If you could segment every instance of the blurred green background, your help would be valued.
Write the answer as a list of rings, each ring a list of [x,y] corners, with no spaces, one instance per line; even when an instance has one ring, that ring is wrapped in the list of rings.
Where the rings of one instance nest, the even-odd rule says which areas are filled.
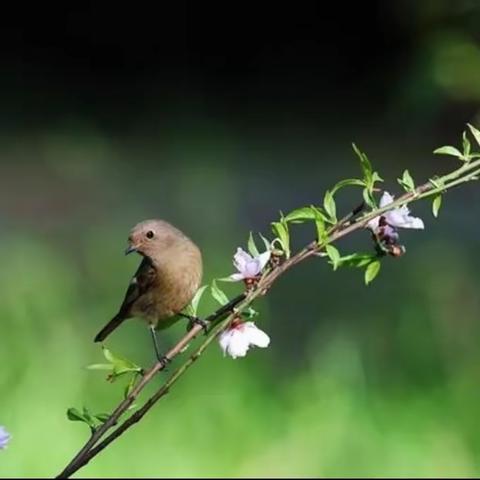
[[[282,211],[321,201],[325,190],[338,180],[358,175],[359,168],[349,145],[353,140],[368,153],[392,193],[399,193],[395,180],[407,167],[418,182],[456,167],[453,159],[431,155],[434,147],[458,142],[467,121],[480,126],[480,4],[475,0],[396,1],[345,6],[306,2],[293,6],[250,5],[214,7],[179,2],[153,11],[134,6],[103,5],[63,6],[51,13],[38,5],[27,16],[16,6],[2,16],[0,28],[0,266],[1,369],[0,422],[13,436],[8,449],[0,452],[1,477],[49,477],[60,472],[89,436],[86,426],[66,420],[66,408],[86,406],[96,412],[110,411],[122,396],[122,383],[108,384],[103,373],[85,370],[86,365],[103,361],[100,347],[91,339],[116,311],[139,258],[122,257],[131,225],[148,217],[163,217],[180,227],[202,247],[206,269],[204,282],[233,273],[232,256],[237,246],[245,246],[250,229],[269,235],[269,223]],[[267,476],[480,476],[480,315],[478,250],[480,190],[474,183],[447,194],[438,221],[425,203],[411,207],[426,223],[425,231],[401,232],[408,253],[400,259],[386,258],[379,277],[367,289],[359,270],[332,271],[324,260],[311,260],[288,273],[257,306],[261,313],[257,323],[271,335],[271,349],[251,351],[245,359],[225,359],[215,344],[152,413],[82,470],[80,476],[242,477]],[[107,340],[109,348],[147,367],[153,356],[148,332],[142,322],[129,321]],[[370,250],[368,234],[359,233],[338,244],[342,252]],[[337,202],[344,212],[359,201],[355,191],[342,191]],[[294,246],[301,247],[314,233],[308,226],[295,228]],[[165,346],[173,344],[186,328],[180,323],[161,337]],[[207,314],[215,305],[207,299],[200,308]],[[225,287],[232,297],[241,287],[236,284]]]

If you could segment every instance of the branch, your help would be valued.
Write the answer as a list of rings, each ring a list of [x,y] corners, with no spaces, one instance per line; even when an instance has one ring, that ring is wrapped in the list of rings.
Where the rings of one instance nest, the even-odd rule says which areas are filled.
[[[182,365],[178,367],[158,390],[137,410],[106,437],[106,432],[116,425],[121,415],[127,411],[142,390],[163,367],[159,362],[155,363],[133,390],[117,407],[107,420],[93,434],[84,446],[56,478],[67,478],[85,465],[132,426],[141,420],[148,411],[164,396],[177,381],[195,362],[212,342],[229,324],[233,318],[250,306],[255,299],[266,294],[277,279],[291,267],[320,252],[328,245],[358,230],[365,228],[370,220],[388,211],[432,195],[442,194],[449,189],[477,178],[480,174],[480,159],[462,165],[456,170],[433,181],[429,181],[406,193],[385,207],[374,209],[358,218],[365,206],[364,202],[329,229],[325,240],[311,242],[296,254],[279,265],[267,270],[263,275],[254,289],[238,296],[209,316],[205,320],[211,328],[209,335],[198,348]],[[201,325],[196,325],[165,355],[170,359],[176,357],[202,330]],[[227,317],[221,321],[222,317],[228,313]]]

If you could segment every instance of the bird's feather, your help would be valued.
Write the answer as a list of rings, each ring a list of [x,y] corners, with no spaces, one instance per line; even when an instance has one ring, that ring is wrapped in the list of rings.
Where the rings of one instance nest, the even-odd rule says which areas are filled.
[[[127,319],[132,316],[132,309],[137,301],[146,293],[147,293],[155,281],[156,277],[156,271],[151,262],[147,257],[144,257],[137,271],[133,277],[130,283],[119,311],[115,317],[107,323],[103,329],[96,335],[95,342],[103,341],[105,338]]]

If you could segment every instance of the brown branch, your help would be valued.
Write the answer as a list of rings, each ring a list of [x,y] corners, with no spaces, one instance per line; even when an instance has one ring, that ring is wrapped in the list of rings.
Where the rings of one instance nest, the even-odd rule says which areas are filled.
[[[241,294],[209,316],[206,321],[213,329],[208,337],[190,357],[179,367],[175,371],[157,391],[154,395],[147,400],[143,406],[136,411],[112,432],[100,442],[108,430],[114,426],[143,389],[162,368],[162,364],[156,363],[144,376],[127,398],[121,402],[104,424],[98,428],[84,446],[57,478],[67,478],[87,463],[132,426],[142,419],[155,403],[168,393],[171,387],[193,364],[218,334],[226,327],[233,317],[246,308],[259,296],[265,295],[272,285],[284,272],[307,258],[320,252],[327,244],[332,243],[357,230],[365,228],[370,220],[389,210],[431,194],[440,193],[451,187],[456,186],[464,181],[470,180],[480,173],[478,170],[471,172],[475,168],[480,168],[479,161],[463,167],[443,177],[441,188],[432,183],[428,182],[403,195],[387,206],[372,211],[355,221],[365,206],[364,202],[329,229],[327,241],[320,243],[314,240],[292,257],[286,260],[278,266],[265,272],[255,289],[247,294]],[[184,349],[184,347],[199,334],[203,326],[195,325],[166,355],[171,360]],[[232,312],[225,320],[214,326],[228,311]]]
[[[99,427],[95,431],[79,452],[56,478],[67,478],[78,469],[81,464],[82,460],[93,446],[102,438],[107,431],[117,423],[122,414],[128,410],[145,386],[151,381],[155,374],[164,369],[164,363],[156,362],[143,376],[140,381],[129,394],[117,407],[107,420]],[[202,331],[203,327],[197,324],[170,350],[165,355],[170,361],[174,358]],[[219,319],[226,313],[230,311],[245,298],[245,294],[240,294],[225,305],[221,307],[204,320],[208,324],[212,324]]]

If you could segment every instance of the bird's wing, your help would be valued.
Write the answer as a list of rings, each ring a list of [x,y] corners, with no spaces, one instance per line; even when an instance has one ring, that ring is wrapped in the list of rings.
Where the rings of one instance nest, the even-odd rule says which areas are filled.
[[[156,271],[151,262],[147,257],[144,257],[137,271],[133,277],[129,285],[118,314],[128,317],[134,303],[143,295],[148,291],[156,279]]]

